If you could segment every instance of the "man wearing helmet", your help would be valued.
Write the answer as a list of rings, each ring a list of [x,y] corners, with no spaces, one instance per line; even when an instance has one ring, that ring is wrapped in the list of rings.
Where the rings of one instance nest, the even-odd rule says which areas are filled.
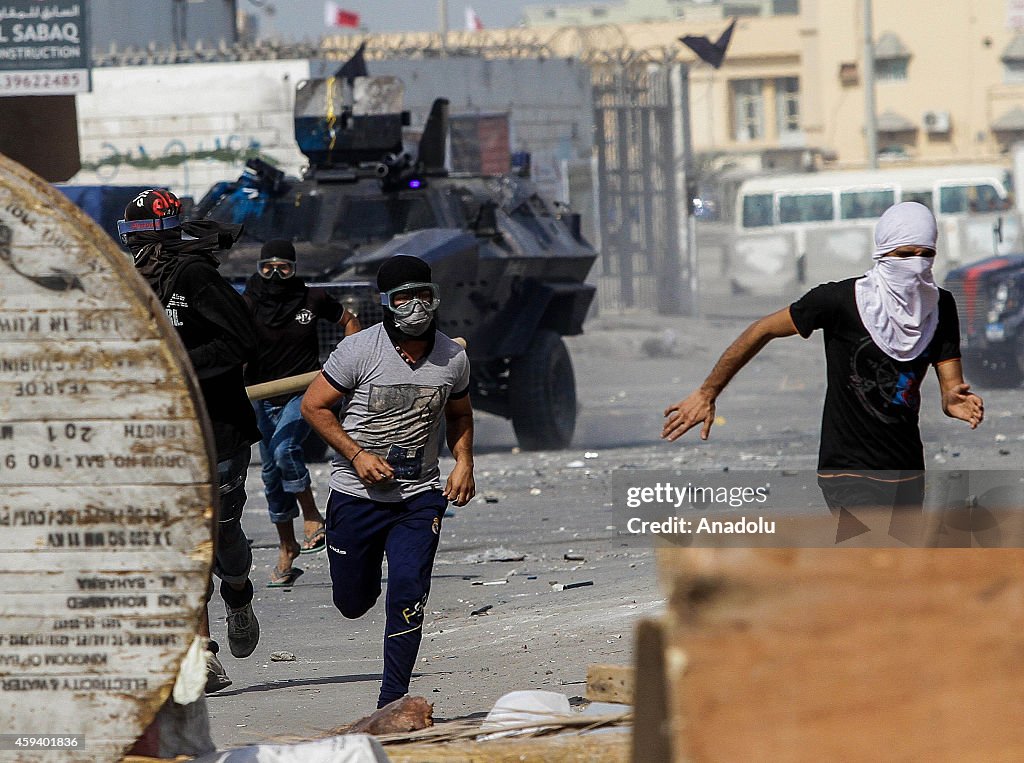
[[[464,348],[436,329],[435,313],[440,303],[439,287],[431,281],[430,265],[414,256],[396,255],[383,262],[376,277],[384,310],[383,322],[350,336],[337,347],[305,394],[301,411],[310,424],[335,451],[327,510],[327,542],[335,605],[347,619],[360,617],[372,607],[381,593],[381,564],[386,554],[388,571],[383,680],[377,703],[379,708],[406,695],[421,638],[424,611],[441,524],[448,501],[462,507],[475,495],[472,446],[473,422],[469,395],[469,363]],[[442,415],[455,464],[442,491],[438,459]],[[332,409],[344,400],[340,420]]]
[[[254,413],[246,394],[242,367],[255,353],[256,338],[244,299],[220,276],[215,251],[229,248],[239,236],[242,228],[208,221],[182,222],[180,201],[172,192],[152,188],[139,194],[126,206],[124,218],[118,222],[119,234],[134,257],[136,269],[147,279],[182,340],[199,381],[215,439],[220,498],[214,572],[221,580],[220,592],[227,609],[227,629],[230,652],[236,657],[247,657],[254,651],[259,639],[259,624],[252,610],[253,586],[249,579],[252,558],[249,543],[240,524],[246,496],[244,488],[252,444],[261,440]],[[211,639],[207,656],[208,672],[206,692],[218,691],[231,683],[219,659],[217,643]],[[208,612],[199,626],[201,635],[209,636]]]

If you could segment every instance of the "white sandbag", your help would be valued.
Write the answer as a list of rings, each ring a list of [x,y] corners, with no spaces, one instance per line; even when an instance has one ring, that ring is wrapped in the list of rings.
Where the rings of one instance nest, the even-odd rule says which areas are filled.
[[[575,717],[572,713],[567,696],[560,693],[538,690],[526,690],[507,693],[498,700],[488,714],[480,729],[486,734],[477,738],[482,740],[529,733],[546,725],[556,725],[567,717]],[[523,726],[536,722],[541,722],[533,726]]]
[[[380,743],[372,736],[355,734],[330,737],[318,740],[289,745],[262,744],[214,753],[196,759],[193,763],[388,763],[389,759]]]
[[[203,696],[207,678],[206,646],[209,639],[197,635],[190,646],[179,668],[179,672],[172,693],[172,700],[180,705],[187,705],[195,702]]]

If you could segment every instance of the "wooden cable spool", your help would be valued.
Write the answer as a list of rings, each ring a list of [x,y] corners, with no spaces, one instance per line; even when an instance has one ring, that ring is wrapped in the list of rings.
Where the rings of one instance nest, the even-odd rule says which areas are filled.
[[[4,734],[41,735],[55,739],[84,735],[75,746],[51,744],[32,746],[31,760],[118,761],[148,725],[172,689],[180,661],[193,640],[204,602],[211,563],[215,465],[207,444],[213,441],[197,383],[184,349],[160,305],[125,253],[60,193],[18,165],[0,156],[0,523],[0,729]]]

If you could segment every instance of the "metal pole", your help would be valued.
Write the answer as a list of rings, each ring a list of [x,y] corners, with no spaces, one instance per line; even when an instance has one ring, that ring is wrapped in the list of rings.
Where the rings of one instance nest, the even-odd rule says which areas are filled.
[[[679,111],[681,124],[683,171],[683,192],[682,207],[684,211],[686,223],[686,257],[687,293],[683,305],[686,314],[693,317],[700,317],[700,305],[698,271],[698,257],[696,227],[696,219],[694,215],[693,200],[697,196],[696,171],[694,159],[690,102],[689,64],[683,62],[679,67]]]
[[[449,30],[448,11],[448,4],[447,0],[439,0],[439,12],[441,43],[441,52],[442,56],[447,56],[447,35]]]
[[[872,0],[863,0],[864,34],[864,77],[865,99],[865,131],[867,154],[867,168],[876,170],[878,166],[878,140],[876,114],[875,89],[875,64],[873,34],[872,7]]]

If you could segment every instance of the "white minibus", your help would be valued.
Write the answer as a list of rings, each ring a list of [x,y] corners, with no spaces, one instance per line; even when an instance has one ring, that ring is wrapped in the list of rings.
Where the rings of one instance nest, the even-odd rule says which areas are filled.
[[[997,254],[1021,251],[1021,220],[1010,199],[1008,171],[995,165],[962,165],[956,166],[850,171],[831,171],[755,177],[742,182],[737,190],[734,223],[728,270],[735,291],[763,294],[788,294],[819,283],[859,275],[870,269],[874,225],[882,211],[899,201],[918,201],[934,211],[939,227],[935,272],[937,281],[950,269]]]

